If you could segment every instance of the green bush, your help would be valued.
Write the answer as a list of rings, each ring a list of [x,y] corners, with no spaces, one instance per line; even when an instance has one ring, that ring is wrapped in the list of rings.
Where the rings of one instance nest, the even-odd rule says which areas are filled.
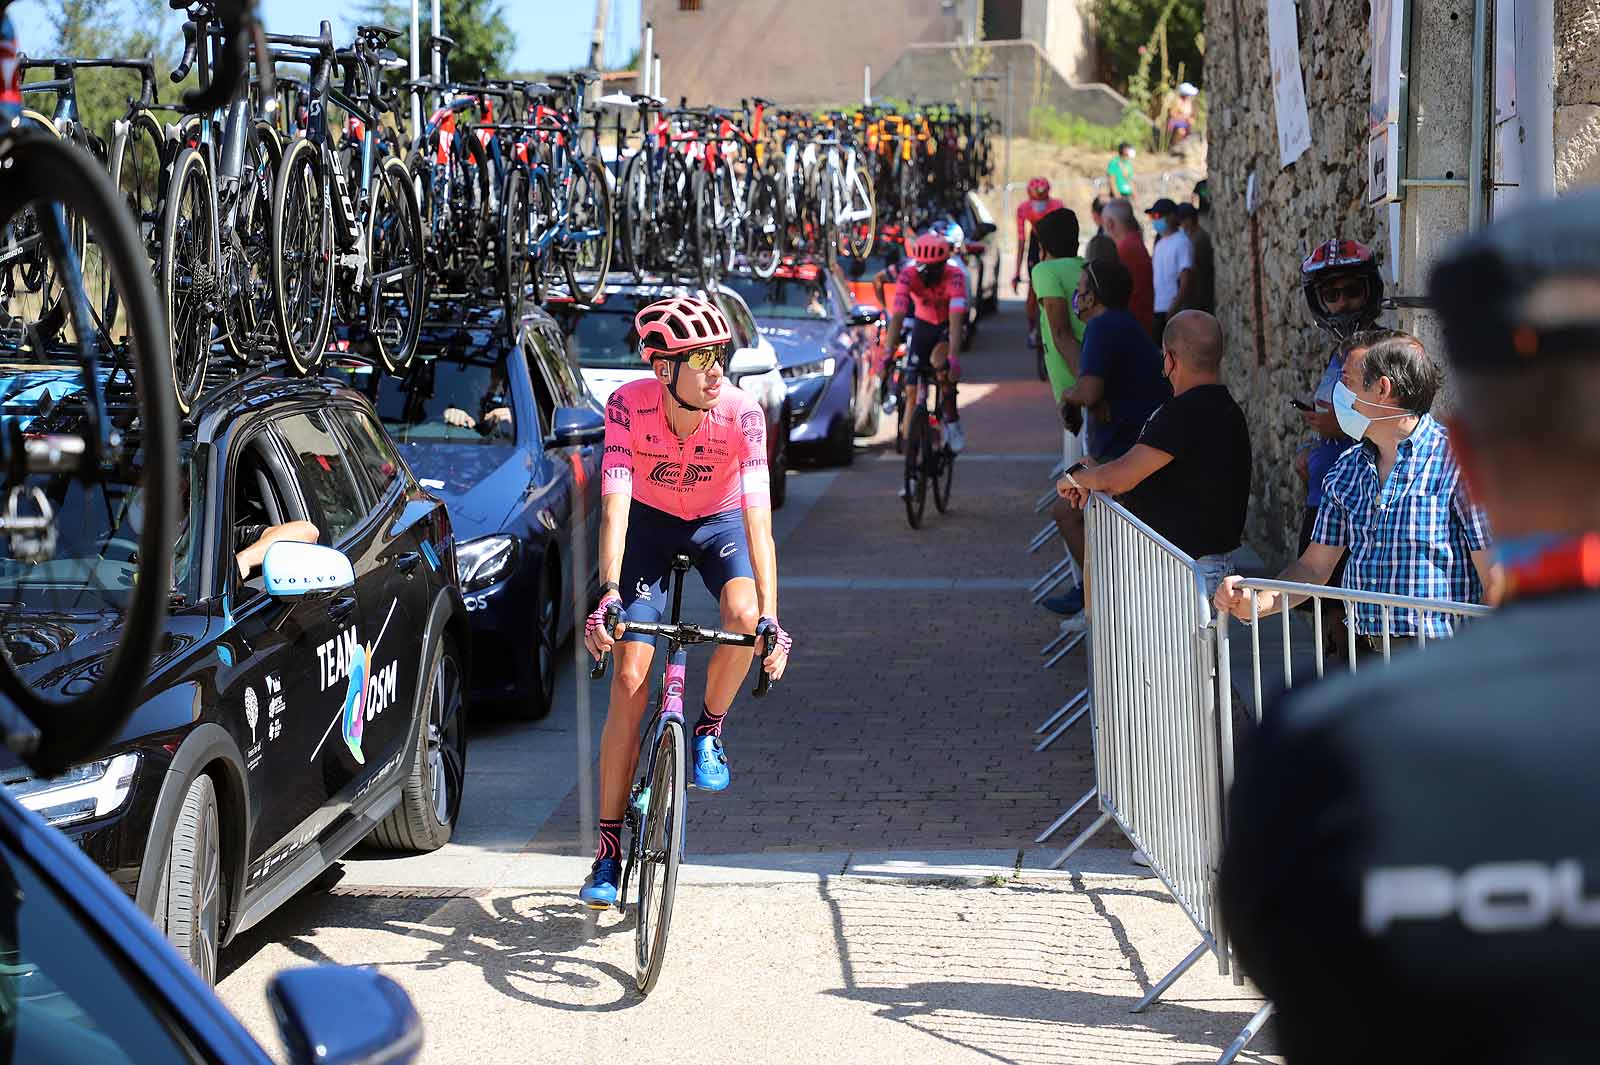
[[[1114,152],[1120,143],[1126,142],[1142,148],[1149,145],[1152,134],[1151,126],[1137,111],[1130,109],[1116,126],[1108,126],[1094,123],[1074,114],[1061,112],[1048,105],[1039,105],[1032,109],[1030,116],[1035,137],[1061,145],[1089,148]]]
[[[1142,52],[1147,54],[1159,22],[1165,19],[1170,37],[1171,63],[1189,70],[1189,80],[1203,87],[1203,60],[1204,0],[1093,0],[1095,33],[1099,47],[1103,80],[1128,95],[1129,85],[1140,65]]]

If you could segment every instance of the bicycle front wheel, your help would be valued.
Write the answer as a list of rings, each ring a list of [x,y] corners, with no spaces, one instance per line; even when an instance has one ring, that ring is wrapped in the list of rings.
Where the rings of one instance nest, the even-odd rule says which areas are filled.
[[[280,340],[292,371],[299,376],[308,376],[320,366],[331,325],[333,305],[333,246],[332,213],[327,191],[327,180],[318,146],[308,140],[295,140],[286,151],[275,182],[271,224],[271,239],[275,317]]]
[[[186,415],[201,392],[214,336],[212,308],[220,291],[216,258],[216,218],[210,177],[204,155],[192,148],[181,151],[175,160],[162,226],[161,259],[161,282],[169,330],[172,385],[180,414]]]
[[[417,347],[426,301],[427,280],[421,213],[409,172],[399,159],[391,156],[384,161],[375,179],[377,196],[368,234],[372,293],[369,307],[373,320],[371,328],[381,365],[390,374],[401,374],[410,363]]]
[[[648,994],[657,982],[664,959],[683,844],[686,797],[684,732],[680,721],[667,721],[656,749],[650,794],[650,805],[642,830],[636,900],[635,957],[636,984],[641,994]]]
[[[904,500],[908,522],[914,530],[921,527],[926,505],[928,466],[923,442],[928,434],[925,414],[920,408],[907,413],[904,446],[905,455]]]
[[[85,468],[7,476],[4,494],[31,514],[40,514],[39,499],[49,503],[49,538],[0,523],[0,634],[0,688],[30,719],[50,726],[29,764],[47,776],[100,750],[118,733],[135,706],[157,646],[173,585],[179,455],[167,331],[141,239],[109,176],[88,155],[54,138],[23,132],[0,138],[6,181],[0,185],[0,235],[28,216],[46,227],[40,253],[72,304],[70,335],[42,337],[38,330],[8,332],[0,344],[4,361],[22,364],[56,392],[52,406],[27,415],[28,432],[68,437],[102,433],[97,463]],[[98,261],[119,296],[121,333],[93,379],[69,364],[99,353],[103,338],[92,333],[89,293],[94,280],[83,276],[81,250],[63,237],[74,219],[99,249]],[[13,298],[32,299],[36,294],[10,293],[0,280],[0,314],[9,314]],[[118,526],[105,521],[114,509],[124,517]],[[47,350],[30,350],[37,337]]]
[[[563,250],[562,265],[569,292],[575,301],[585,304],[592,303],[602,290],[610,267],[613,236],[613,215],[611,197],[602,164],[597,157],[589,157],[577,170],[568,190],[567,240],[571,246]]]
[[[934,501],[938,512],[945,513],[948,509],[953,479],[954,455],[947,443],[940,442],[933,450],[935,466],[931,476]]]

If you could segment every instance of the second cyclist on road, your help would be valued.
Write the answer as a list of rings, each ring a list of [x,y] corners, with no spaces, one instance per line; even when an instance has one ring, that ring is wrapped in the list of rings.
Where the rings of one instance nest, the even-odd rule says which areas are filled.
[[[954,247],[944,235],[930,231],[916,238],[911,247],[912,262],[903,267],[897,282],[892,316],[887,335],[891,358],[900,341],[900,328],[908,315],[914,316],[908,346],[902,419],[916,407],[922,382],[938,383],[942,397],[938,407],[945,423],[947,444],[957,454],[966,446],[953,387],[949,382],[948,366],[951,353],[960,350],[965,325],[967,292],[965,271],[949,266]]]

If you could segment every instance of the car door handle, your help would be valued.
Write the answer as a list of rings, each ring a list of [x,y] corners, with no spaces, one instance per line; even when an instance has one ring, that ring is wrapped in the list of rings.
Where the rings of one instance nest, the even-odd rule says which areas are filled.
[[[395,564],[397,571],[404,575],[410,576],[417,568],[421,557],[419,552],[407,552],[396,557]]]
[[[334,622],[342,622],[355,612],[357,601],[354,596],[344,596],[333,599],[328,609],[328,618]]]

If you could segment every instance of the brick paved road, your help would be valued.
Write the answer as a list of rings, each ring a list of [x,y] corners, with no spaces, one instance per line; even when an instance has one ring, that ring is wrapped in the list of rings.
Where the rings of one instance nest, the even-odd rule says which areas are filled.
[[[930,503],[923,529],[911,530],[895,495],[901,466],[890,441],[859,449],[854,467],[841,471],[780,550],[780,614],[797,641],[797,658],[778,692],[763,704],[741,696],[725,733],[735,784],[724,796],[692,795],[687,840],[693,854],[798,850],[1022,847],[1092,783],[1088,731],[1081,726],[1042,755],[1032,753],[1032,728],[1084,680],[1081,650],[1046,673],[1036,651],[1055,628],[1019,585],[1039,575],[1045,554],[1028,558],[1025,545],[1041,523],[1031,512],[1059,449],[1059,424],[1021,340],[1021,314],[989,319],[964,362],[968,453],[957,463],[951,512],[939,516]],[[558,807],[528,849],[547,853],[581,853],[575,793]],[[845,590],[844,580],[911,581],[954,577],[956,590]],[[699,706],[692,664],[688,706]],[[1105,833],[1097,845],[1116,844],[1116,833]]]

